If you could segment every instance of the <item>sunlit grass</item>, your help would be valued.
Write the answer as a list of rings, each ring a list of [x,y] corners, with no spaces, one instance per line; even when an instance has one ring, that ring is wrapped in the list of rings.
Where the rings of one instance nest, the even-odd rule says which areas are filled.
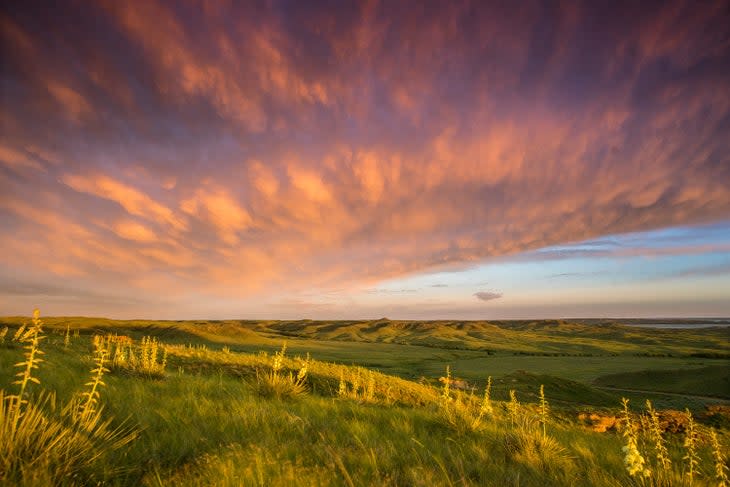
[[[495,399],[492,376],[474,383],[453,377],[450,368],[436,387],[425,381],[415,382],[364,367],[334,363],[294,354],[280,344],[275,352],[242,353],[231,346],[168,344],[159,337],[119,330],[78,336],[67,324],[46,335],[38,317],[30,325],[7,330],[8,345],[0,349],[0,364],[17,364],[11,375],[4,367],[0,375],[9,385],[0,392],[0,483],[15,485],[394,485],[524,485],[623,485],[720,485],[727,480],[727,431],[710,429],[687,412],[684,432],[665,432],[655,405],[649,402],[645,411],[632,411],[626,401],[622,432],[595,433],[580,426],[571,409],[562,410],[551,397],[551,387],[573,387],[571,382],[540,375],[514,376],[528,386]]]

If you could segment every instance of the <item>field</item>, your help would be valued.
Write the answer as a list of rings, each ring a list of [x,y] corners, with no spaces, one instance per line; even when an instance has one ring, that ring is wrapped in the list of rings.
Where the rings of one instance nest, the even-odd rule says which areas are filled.
[[[730,425],[725,407],[730,403],[730,360],[727,328],[668,330],[634,328],[611,322],[585,324],[572,321],[496,322],[409,322],[382,320],[354,322],[117,321],[100,318],[45,318],[34,327],[31,317],[0,318],[0,334],[7,327],[0,346],[0,387],[5,397],[2,410],[0,481],[10,485],[505,485],[720,485],[726,472]],[[621,448],[633,445],[644,464],[630,475],[637,461]],[[603,432],[595,431],[595,419],[616,423]],[[621,397],[629,398],[628,424],[623,418]],[[690,477],[688,451],[692,448],[695,463]],[[696,433],[688,433],[690,415]],[[656,410],[646,411],[646,398]],[[44,353],[28,358],[34,349]]]

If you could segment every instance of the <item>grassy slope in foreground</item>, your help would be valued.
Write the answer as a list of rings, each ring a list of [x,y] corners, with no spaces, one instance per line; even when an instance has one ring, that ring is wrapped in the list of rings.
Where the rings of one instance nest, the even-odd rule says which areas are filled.
[[[169,348],[168,372],[159,380],[123,373],[106,374],[100,400],[115,425],[122,418],[140,434],[134,442],[71,476],[43,477],[44,464],[29,469],[27,485],[67,485],[105,481],[112,485],[236,486],[240,485],[295,486],[411,485],[415,486],[480,485],[589,485],[604,486],[633,485],[623,463],[622,439],[619,435],[592,433],[560,415],[551,414],[545,439],[542,435],[535,406],[521,406],[516,421],[510,419],[505,402],[493,401],[494,410],[477,429],[465,428],[461,421],[444,415],[440,389],[359,368],[315,361],[309,364],[308,394],[282,399],[260,395],[256,374],[263,374],[273,366],[271,356],[181,346]],[[84,388],[89,376],[91,341],[87,335],[71,339],[67,348],[62,333],[52,333],[42,342],[46,360],[36,372],[41,385],[33,385],[31,400],[43,388],[56,391],[59,405]],[[18,345],[0,346],[0,384],[10,391],[13,367],[24,352]],[[704,439],[698,453],[708,475],[695,480],[695,486],[711,485],[711,451]],[[534,385],[545,383],[549,402],[563,393],[551,378],[525,374]],[[678,470],[682,468],[682,436],[668,436],[670,454]],[[355,380],[362,386],[372,379],[374,394],[352,393]],[[284,361],[284,372],[301,368],[301,360],[291,357]],[[347,382],[347,393],[339,395],[341,377]],[[653,469],[653,458],[646,456]],[[728,444],[724,432],[721,441]]]

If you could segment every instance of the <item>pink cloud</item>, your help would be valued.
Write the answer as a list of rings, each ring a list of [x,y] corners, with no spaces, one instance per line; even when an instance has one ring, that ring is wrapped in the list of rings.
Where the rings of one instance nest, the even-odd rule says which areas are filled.
[[[411,273],[471,265],[485,259],[608,234],[725,219],[730,215],[727,69],[730,47],[721,41],[727,15],[715,8],[692,8],[679,1],[660,10],[634,5],[609,15],[596,5],[551,9],[536,3],[514,11],[476,2],[413,10],[398,2],[364,3],[350,10],[310,7],[285,13],[267,5],[254,15],[243,5],[152,2],[132,6],[114,2],[91,6],[73,31],[36,12],[37,26],[22,15],[2,14],[3,40],[14,47],[2,76],[13,90],[3,114],[0,141],[0,208],[13,241],[3,239],[5,261],[119,284],[131,293],[163,284],[175,292],[225,296],[319,288],[359,287]],[[55,49],[54,38],[64,38],[69,52]],[[96,33],[92,43],[83,32]]]

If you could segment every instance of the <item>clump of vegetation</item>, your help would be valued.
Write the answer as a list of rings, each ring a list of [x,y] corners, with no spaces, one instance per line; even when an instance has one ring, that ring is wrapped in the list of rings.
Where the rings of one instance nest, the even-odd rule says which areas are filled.
[[[450,367],[446,366],[446,376],[439,378],[443,385],[438,405],[440,417],[443,422],[460,434],[479,431],[485,428],[487,420],[492,418],[494,414],[490,396],[491,392],[491,377],[488,378],[484,393],[481,398],[475,396],[473,389],[467,394],[461,389],[457,389],[452,393],[452,384],[460,382],[452,379]]]
[[[94,346],[105,351],[106,356],[110,358],[110,371],[152,378],[164,378],[167,361],[167,350],[155,337],[144,336],[137,344],[130,336],[106,334],[106,336],[94,335]]]
[[[638,447],[638,436],[637,427],[631,416],[628,406],[630,400],[622,398],[623,412],[623,426],[624,430],[623,435],[625,439],[626,443],[622,449],[624,453],[624,464],[630,476],[638,478],[642,477],[646,478],[651,476],[651,470],[646,466],[646,462]]]
[[[728,468],[727,463],[723,449],[720,444],[717,434],[714,428],[710,428],[710,437],[713,457],[715,470],[715,477],[718,487],[728,487],[730,481],[728,478]]]
[[[544,385],[541,384],[540,387],[539,403],[540,419],[540,424],[542,428],[542,432],[543,438],[547,438],[547,424],[549,420],[549,409],[548,402],[545,395],[544,390]]]
[[[256,377],[256,390],[259,395],[266,397],[274,397],[278,399],[289,399],[306,394],[307,390],[306,380],[308,371],[309,359],[303,361],[298,371],[295,376],[294,371],[284,371],[284,361],[287,347],[285,342],[281,349],[274,354],[272,358],[269,370],[257,370]]]
[[[657,483],[662,484],[671,484],[672,473],[671,462],[662,429],[659,422],[659,417],[650,400],[646,400],[646,408],[648,416],[648,426],[649,440],[653,443],[656,467],[655,470]]]
[[[354,400],[363,403],[373,403],[381,401],[388,403],[389,394],[386,392],[385,397],[378,397],[376,392],[377,388],[377,380],[374,372],[360,367],[352,367],[348,374],[344,368],[340,372],[340,376],[337,393],[338,397]]]
[[[425,380],[416,382],[368,368],[298,357],[284,346],[273,354],[254,349],[280,343],[274,339],[243,345],[210,332],[216,339],[181,345],[190,335],[173,335],[169,327],[163,332],[179,344],[163,344],[154,336],[160,330],[134,323],[113,328],[119,335],[99,334],[100,324],[77,340],[79,323],[64,320],[46,337],[38,315],[25,327],[13,322],[5,335],[22,341],[0,349],[0,377],[9,378],[8,369],[16,369],[9,392],[0,389],[0,484],[17,485],[355,485],[412,486],[481,485],[595,485],[603,487],[622,485],[701,487],[727,484],[727,429],[710,430],[704,417],[685,412],[682,430],[668,431],[661,403],[647,402],[645,412],[631,411],[625,399],[621,434],[591,432],[574,423],[575,411],[560,403],[577,383],[530,374],[490,377],[478,387],[452,376],[450,366],[436,388]],[[133,415],[136,434],[111,418]],[[181,373],[164,373],[168,356],[173,369]],[[591,391],[587,387],[579,392],[581,399]],[[165,376],[165,381],[139,379]]]
[[[575,466],[568,450],[560,444],[558,440],[549,436],[543,436],[539,431],[532,429],[519,428],[507,433],[504,440],[506,453],[515,461],[524,464],[533,470],[553,476],[573,475]]]
[[[687,420],[687,424],[685,432],[685,436],[683,446],[686,452],[682,459],[686,461],[685,477],[686,477],[689,485],[692,486],[695,478],[700,473],[699,470],[700,459],[698,453],[698,435],[696,426],[691,412],[687,408],[685,412]]]
[[[35,310],[31,327],[24,327],[24,331],[16,336],[25,343],[25,360],[15,365],[23,369],[16,375],[20,378],[13,383],[19,387],[17,393],[8,395],[0,389],[0,482],[18,485],[49,485],[97,483],[113,472],[104,463],[108,454],[123,447],[137,437],[135,432],[111,426],[111,419],[102,418],[102,408],[98,406],[98,386],[102,384],[103,360],[98,361],[91,383],[91,390],[85,393],[85,400],[74,399],[59,408],[54,393],[42,391],[34,396],[29,395],[28,385],[41,383],[34,373],[43,360],[39,358],[44,352],[38,347],[44,336],[38,310]]]

